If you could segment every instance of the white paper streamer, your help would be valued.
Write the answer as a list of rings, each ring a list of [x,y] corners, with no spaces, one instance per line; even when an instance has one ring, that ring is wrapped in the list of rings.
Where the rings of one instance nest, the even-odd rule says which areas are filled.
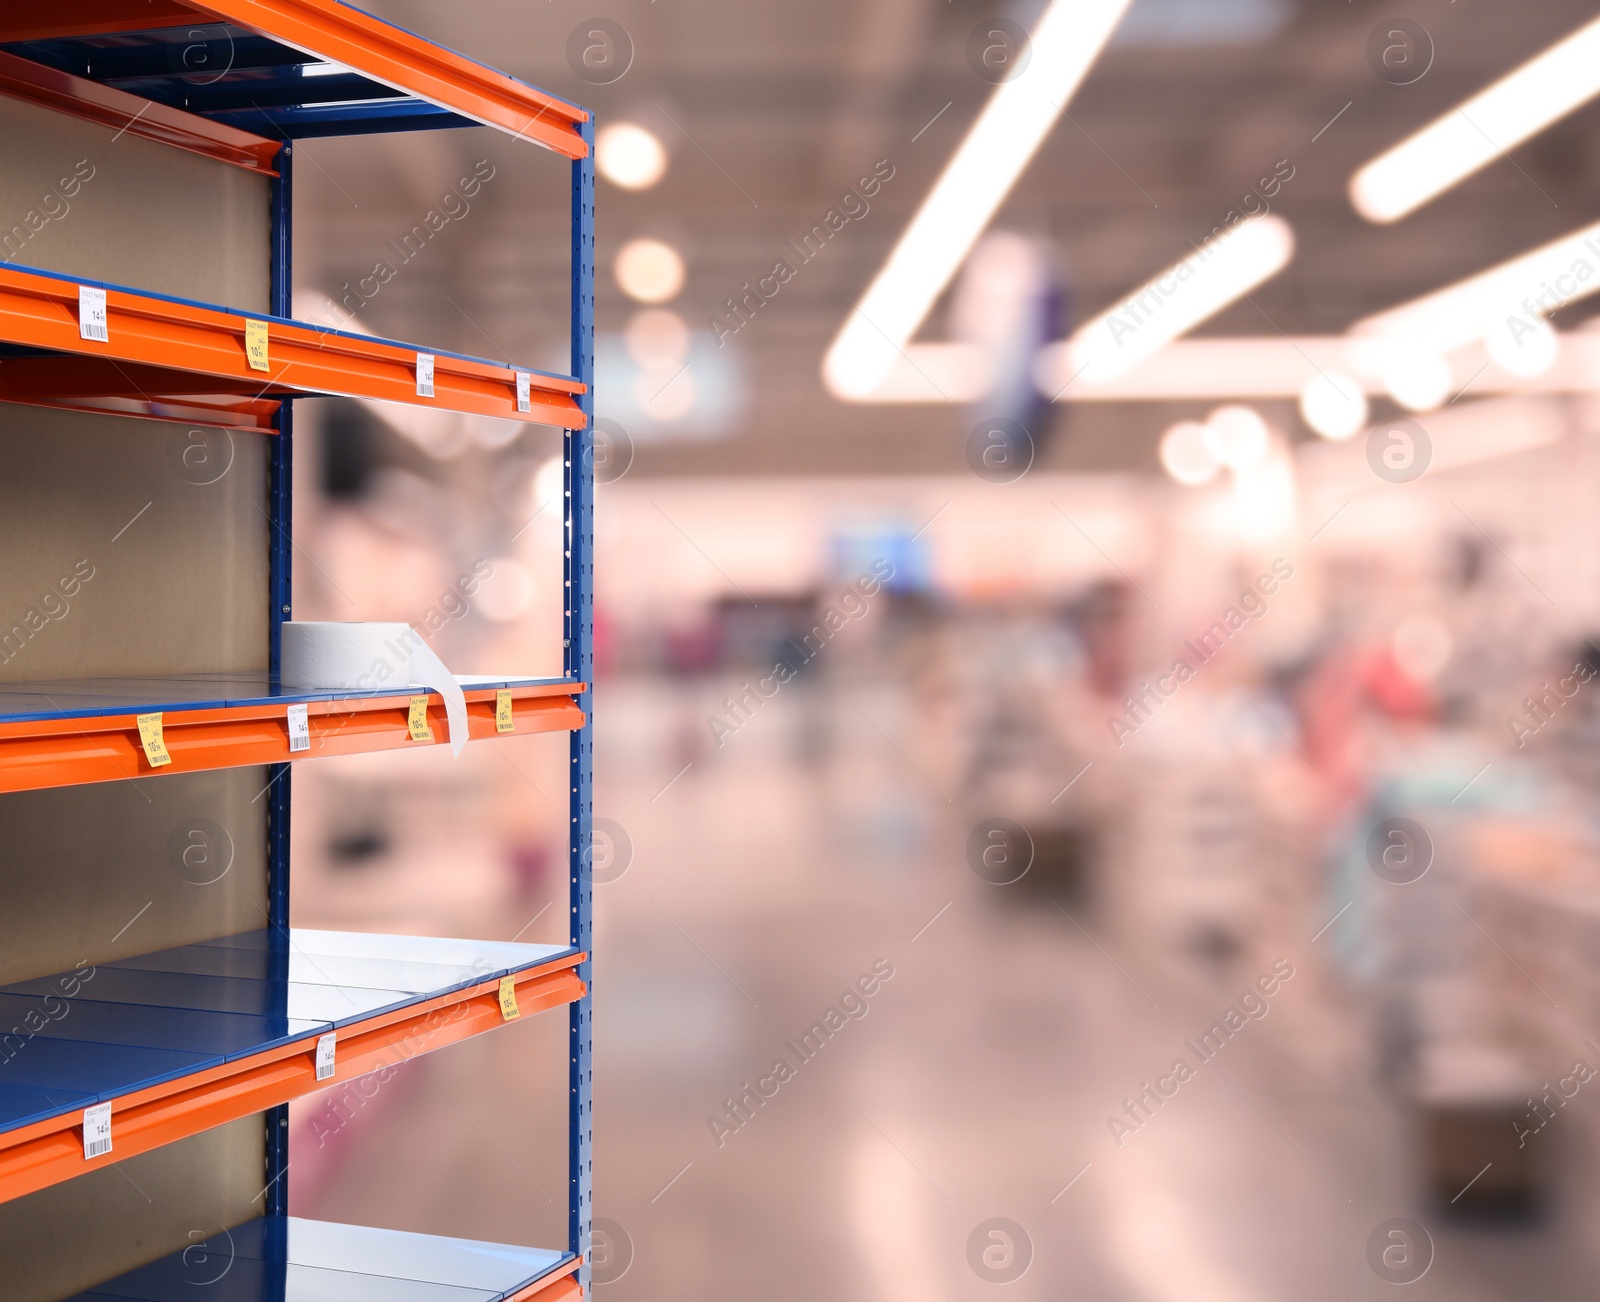
[[[375,690],[423,687],[439,692],[445,702],[452,753],[458,757],[469,736],[465,697],[459,683],[414,627],[400,622],[321,622],[295,621],[282,624],[281,683],[289,690]]]

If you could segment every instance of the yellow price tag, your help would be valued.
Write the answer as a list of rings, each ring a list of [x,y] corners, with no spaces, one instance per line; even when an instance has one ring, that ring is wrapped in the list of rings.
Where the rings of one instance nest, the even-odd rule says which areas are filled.
[[[498,689],[496,701],[496,731],[502,733],[509,733],[514,731],[512,699],[511,689]]]
[[[268,346],[268,322],[256,319],[246,319],[245,342],[248,361],[251,368],[261,371],[269,371]]]
[[[138,715],[137,720],[142,748],[151,767],[160,767],[172,763],[171,757],[165,745],[163,731],[163,716],[160,712]]]
[[[408,726],[410,739],[414,741],[433,741],[433,736],[429,723],[427,713],[429,698],[425,695],[411,697],[410,704]]]
[[[511,976],[501,978],[498,991],[500,1008],[503,1020],[508,1021],[520,1017],[520,1010],[518,1006],[514,981]]]

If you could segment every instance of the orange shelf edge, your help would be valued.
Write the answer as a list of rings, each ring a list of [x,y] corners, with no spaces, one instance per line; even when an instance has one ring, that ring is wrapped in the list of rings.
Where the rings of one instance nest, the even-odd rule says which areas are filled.
[[[310,750],[290,753],[286,705],[278,704],[167,712],[163,718],[164,738],[172,763],[154,769],[143,752],[135,714],[0,723],[0,792],[13,792],[442,744],[449,740],[443,700],[433,695],[427,711],[432,741],[412,741],[409,732],[409,705],[413,692],[391,696],[307,703],[311,740]],[[476,689],[466,692],[470,740],[580,729],[586,718],[574,699],[586,685],[565,683],[512,689],[512,732],[497,731],[494,689]]]
[[[583,1263],[581,1256],[513,1295],[508,1302],[530,1302],[536,1298],[541,1302],[577,1302],[583,1295],[581,1286],[575,1276]]]
[[[117,396],[158,401],[163,379],[140,370],[153,367],[175,374],[170,384],[179,391],[258,398],[292,393],[337,394],[579,429],[586,421],[574,397],[587,391],[581,381],[529,372],[530,412],[518,412],[516,367],[434,353],[434,397],[417,395],[417,349],[388,341],[351,336],[275,319],[268,322],[268,371],[251,369],[244,343],[249,314],[153,296],[117,287],[106,288],[108,342],[82,339],[78,319],[79,282],[12,267],[0,267],[0,339],[93,360],[74,377],[72,365],[57,364],[61,383],[76,393],[98,386]],[[23,367],[21,384],[39,394],[38,368]]]
[[[219,386],[215,380],[180,371],[75,355],[31,355],[0,360],[0,401],[19,404],[262,433],[276,433],[280,403],[278,399],[214,393]]]
[[[586,157],[589,148],[576,127],[590,117],[585,110],[336,0],[204,0],[193,7],[326,60],[342,64],[370,78],[516,136],[527,138],[573,160]]]
[[[0,13],[0,36],[7,42],[23,42],[109,34],[190,25],[200,16],[194,8],[167,0],[77,0],[70,4],[47,5],[26,3],[7,6],[12,12]]]
[[[500,1009],[497,979],[350,1026],[337,1032],[336,1073],[331,1079],[317,1081],[315,1069],[316,1039],[287,1045],[112,1101],[112,1152],[96,1159],[84,1159],[80,1112],[72,1112],[0,1136],[0,1203],[310,1094],[353,1080],[506,1024]],[[588,956],[580,953],[516,975],[517,1000],[524,1017],[581,999],[588,987],[573,969]]]
[[[281,146],[277,142],[23,58],[0,50],[0,94],[31,103],[153,141],[159,142],[271,177],[279,176],[275,163]]]

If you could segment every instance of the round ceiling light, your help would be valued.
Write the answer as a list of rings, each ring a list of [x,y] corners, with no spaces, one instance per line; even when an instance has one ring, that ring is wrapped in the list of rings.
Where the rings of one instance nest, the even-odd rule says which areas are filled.
[[[1159,450],[1160,460],[1168,475],[1177,482],[1195,488],[1215,478],[1222,465],[1213,454],[1209,446],[1206,427],[1196,421],[1181,421],[1169,427],[1162,437]]]
[[[1303,388],[1300,401],[1300,412],[1309,427],[1322,437],[1341,442],[1355,435],[1365,425],[1368,415],[1368,402],[1359,384],[1349,376],[1339,372],[1316,374]]]
[[[625,244],[617,255],[614,266],[616,280],[625,293],[636,300],[648,304],[664,303],[677,295],[683,287],[686,273],[682,257],[674,247],[659,240],[640,237]]]
[[[667,153],[659,138],[644,127],[628,122],[610,124],[599,131],[596,141],[596,166],[601,175],[614,184],[626,190],[646,190],[657,184],[666,173]]]

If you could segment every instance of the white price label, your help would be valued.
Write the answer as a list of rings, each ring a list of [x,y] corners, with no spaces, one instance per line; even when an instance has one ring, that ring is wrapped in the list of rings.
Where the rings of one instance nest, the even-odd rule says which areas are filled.
[[[335,1056],[336,1034],[331,1032],[318,1037],[315,1059],[316,1069],[316,1080],[320,1081],[331,1079],[335,1073]]]
[[[106,292],[103,288],[79,285],[79,312],[80,338],[104,342],[109,342]]]
[[[531,374],[518,371],[515,376],[516,386],[516,408],[518,412],[523,413],[531,412]]]
[[[301,703],[288,706],[287,716],[289,751],[295,753],[309,750],[310,744],[308,705]]]
[[[86,1160],[102,1156],[112,1151],[111,1124],[112,1104],[106,1103],[84,1109],[83,1117],[83,1140],[84,1156]]]
[[[416,355],[416,392],[418,396],[431,398],[435,396],[434,385],[434,354],[419,352]]]

